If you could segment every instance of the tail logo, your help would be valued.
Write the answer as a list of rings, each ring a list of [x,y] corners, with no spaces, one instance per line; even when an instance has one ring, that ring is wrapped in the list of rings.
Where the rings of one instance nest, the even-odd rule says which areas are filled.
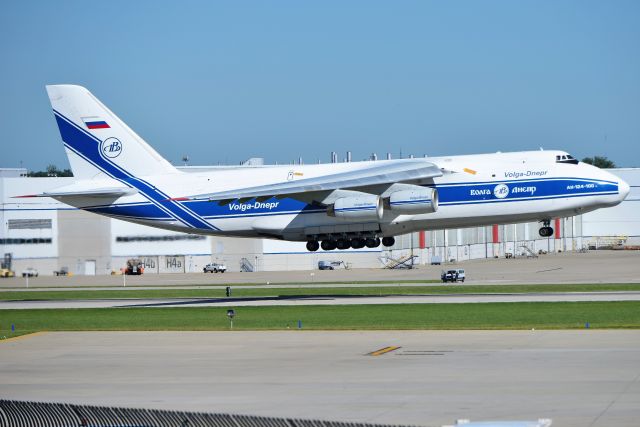
[[[115,158],[119,156],[122,152],[123,147],[121,142],[115,137],[111,137],[104,140],[101,144],[101,150],[104,156],[111,158]]]

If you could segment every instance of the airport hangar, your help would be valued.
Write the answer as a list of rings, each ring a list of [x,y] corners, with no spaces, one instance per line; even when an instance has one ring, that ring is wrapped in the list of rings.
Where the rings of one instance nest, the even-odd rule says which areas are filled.
[[[568,218],[555,219],[552,224],[556,231],[552,238],[539,238],[538,233],[539,223],[526,223],[419,232],[396,237],[396,245],[389,250],[381,248],[324,252],[307,252],[304,243],[298,242],[191,235],[152,228],[88,213],[71,207],[49,198],[16,199],[12,196],[38,193],[71,183],[74,178],[49,177],[45,178],[26,178],[26,169],[0,169],[1,230],[0,235],[0,254],[12,254],[12,267],[17,273],[27,267],[34,267],[43,275],[49,275],[65,266],[72,274],[91,275],[118,272],[130,258],[141,258],[145,266],[145,273],[198,272],[209,262],[225,263],[229,271],[276,271],[317,269],[318,261],[341,261],[352,268],[378,268],[396,260],[416,255],[416,264],[426,264],[437,258],[443,261],[526,255],[541,251],[552,252],[578,250],[585,247],[640,246],[640,218],[636,210],[640,201],[640,168],[610,169],[633,187],[627,199],[618,206]],[[183,171],[202,171],[202,167],[182,167]]]

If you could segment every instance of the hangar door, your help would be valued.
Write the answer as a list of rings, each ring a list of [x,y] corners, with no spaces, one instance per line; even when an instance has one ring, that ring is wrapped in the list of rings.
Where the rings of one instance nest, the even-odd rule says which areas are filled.
[[[95,275],[96,273],[96,261],[94,260],[85,260],[85,265],[84,274],[87,275]]]

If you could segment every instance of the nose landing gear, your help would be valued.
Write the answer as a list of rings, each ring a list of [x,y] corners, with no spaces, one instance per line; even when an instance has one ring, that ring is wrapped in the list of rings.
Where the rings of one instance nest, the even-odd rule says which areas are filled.
[[[549,220],[545,220],[541,222],[543,223],[543,227],[539,228],[539,235],[542,237],[551,237],[554,233],[554,229],[550,226],[550,222]]]

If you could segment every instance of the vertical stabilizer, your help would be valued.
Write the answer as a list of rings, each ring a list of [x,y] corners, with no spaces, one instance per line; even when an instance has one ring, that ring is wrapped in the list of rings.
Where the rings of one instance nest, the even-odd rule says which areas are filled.
[[[132,177],[179,173],[176,169],[86,89],[75,85],[48,85],[47,90],[74,176],[80,179],[89,179],[108,176],[127,179]]]

